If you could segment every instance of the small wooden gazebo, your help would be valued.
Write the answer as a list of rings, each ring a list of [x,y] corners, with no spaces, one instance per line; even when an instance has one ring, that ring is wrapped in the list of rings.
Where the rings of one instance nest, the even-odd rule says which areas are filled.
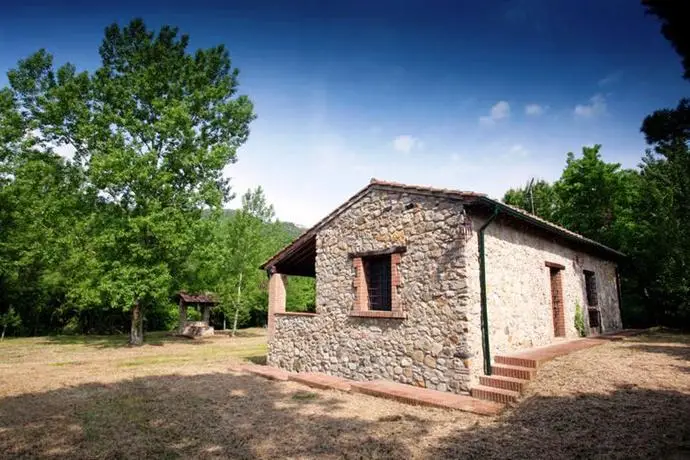
[[[219,303],[212,294],[191,294],[181,291],[176,296],[179,302],[179,322],[178,333],[185,336],[194,337],[205,336],[214,334],[214,328],[209,324],[210,316],[210,310]],[[187,321],[187,309],[190,305],[198,308],[201,315],[201,321]]]

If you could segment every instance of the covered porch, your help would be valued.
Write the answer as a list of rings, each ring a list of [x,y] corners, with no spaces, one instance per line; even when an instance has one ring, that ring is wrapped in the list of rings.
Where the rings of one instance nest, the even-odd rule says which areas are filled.
[[[267,322],[269,338],[274,334],[276,315],[289,315],[314,316],[316,313],[298,312],[286,312],[287,300],[287,280],[289,276],[293,276],[315,278],[316,244],[316,232],[312,230],[305,233],[266,262],[260,268],[266,270],[269,279],[268,292],[268,317]]]

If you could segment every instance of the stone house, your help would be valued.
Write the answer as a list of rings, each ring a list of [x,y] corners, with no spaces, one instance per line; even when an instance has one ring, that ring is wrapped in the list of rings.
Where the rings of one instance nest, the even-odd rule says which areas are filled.
[[[478,193],[413,186],[372,180],[370,184],[262,265],[269,275],[269,364],[291,371],[320,372],[357,380],[385,379],[456,393],[468,392],[490,368],[491,357],[579,336],[575,323],[576,309],[583,311],[586,335],[612,331],[622,328],[619,306],[619,285],[616,261],[624,255],[587,238]],[[316,277],[316,313],[285,312],[285,282],[289,275]]]

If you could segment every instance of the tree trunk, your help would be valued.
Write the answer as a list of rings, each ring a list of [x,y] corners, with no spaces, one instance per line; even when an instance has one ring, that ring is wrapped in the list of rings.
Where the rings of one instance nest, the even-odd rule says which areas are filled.
[[[131,345],[138,346],[143,344],[143,308],[140,301],[138,299],[132,308],[130,337],[129,344]]]
[[[4,340],[5,335],[7,327],[7,325],[4,325],[3,328],[2,333],[0,339],[0,341]]]
[[[241,297],[241,289],[242,277],[242,273],[240,273],[239,276],[238,288],[236,306],[234,316],[233,328],[232,333],[232,337],[234,337],[236,333],[237,329],[238,317],[240,305]]]

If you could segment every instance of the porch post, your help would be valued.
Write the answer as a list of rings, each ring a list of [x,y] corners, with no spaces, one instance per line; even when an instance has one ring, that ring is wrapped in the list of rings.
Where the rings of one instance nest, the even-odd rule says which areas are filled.
[[[285,312],[286,308],[285,276],[272,270],[271,269],[270,274],[268,293],[268,335],[270,339],[273,336],[275,328],[275,313]]]
[[[179,304],[179,320],[178,331],[181,335],[183,333],[186,321],[187,321],[187,305],[184,300],[180,297]]]
[[[209,324],[210,318],[210,307],[206,304],[202,304],[200,305],[201,309],[201,313],[202,319],[205,323]]]

